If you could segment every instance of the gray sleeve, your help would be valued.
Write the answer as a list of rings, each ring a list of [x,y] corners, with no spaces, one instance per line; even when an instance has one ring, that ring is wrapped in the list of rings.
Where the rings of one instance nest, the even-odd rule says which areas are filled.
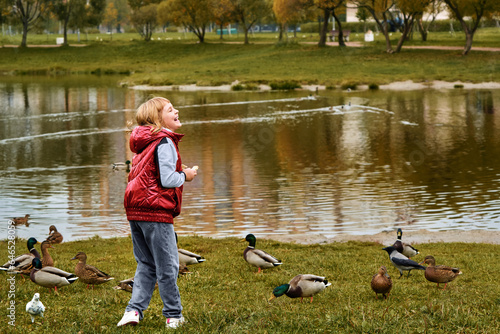
[[[180,186],[184,184],[185,180],[185,174],[176,171],[177,157],[177,152],[173,143],[171,139],[167,138],[166,142],[162,141],[157,148],[157,154],[160,177],[162,187],[167,188],[175,188]]]

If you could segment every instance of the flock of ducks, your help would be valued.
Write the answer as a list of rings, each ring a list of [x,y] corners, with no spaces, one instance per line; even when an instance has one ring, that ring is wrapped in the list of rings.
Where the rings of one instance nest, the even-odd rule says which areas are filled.
[[[62,243],[63,237],[53,224],[49,229],[49,235],[41,244],[42,255],[35,249],[35,245],[40,243],[33,237],[29,238],[27,242],[28,253],[19,256],[0,267],[0,271],[4,271],[12,274],[29,275],[31,281],[40,286],[55,290],[57,295],[57,289],[71,284],[78,280],[90,286],[102,284],[114,279],[110,275],[87,263],[87,255],[83,252],[79,252],[70,260],[77,260],[74,274],[54,267],[54,262],[48,250],[54,244]],[[403,271],[408,271],[408,278],[411,270],[424,270],[426,279],[431,282],[439,284],[445,284],[443,289],[461,273],[460,269],[443,265],[437,265],[434,256],[426,256],[423,262],[417,263],[409,258],[419,254],[417,249],[406,243],[402,242],[402,229],[397,230],[397,239],[393,245],[383,248],[389,255],[390,261],[400,272],[400,279],[403,275]],[[331,285],[325,277],[309,274],[299,274],[291,279],[289,283],[278,286],[273,291],[269,301],[281,296],[285,295],[291,298],[310,298],[310,302],[314,301],[312,297]],[[273,268],[281,265],[282,261],[262,250],[256,248],[256,237],[252,234],[248,234],[245,239],[249,244],[242,253],[245,261],[258,268],[258,273],[265,269]],[[372,275],[371,286],[377,297],[381,293],[385,300],[391,291],[393,284],[385,266],[381,266],[376,274]],[[191,273],[186,265],[203,263],[205,259],[201,256],[192,252],[178,248],[179,263],[180,265],[179,274]],[[35,293],[32,300],[26,305],[26,310],[31,316],[33,323],[36,315],[43,316],[45,308],[39,299],[40,295]],[[132,292],[134,281],[133,277],[118,282],[114,289]],[[22,224],[28,224],[29,215],[25,215],[26,221]],[[428,264],[427,268],[421,264]]]
[[[403,277],[403,271],[408,271],[408,278],[412,270],[424,270],[426,279],[431,282],[436,283],[439,289],[439,284],[445,283],[444,288],[459,275],[463,273],[458,268],[442,265],[436,265],[434,257],[429,255],[420,264],[409,258],[419,254],[418,250],[406,243],[402,242],[402,229],[397,229],[397,238],[393,245],[383,248],[389,255],[391,263],[399,270],[400,274],[399,278]],[[301,274],[296,276],[287,284],[280,285],[273,290],[273,294],[269,300],[285,295],[291,298],[306,297],[311,297],[311,303],[314,295],[324,290],[330,283],[322,276]],[[255,248],[256,242],[256,237],[252,234],[248,234],[245,239],[250,245],[245,249],[243,255],[245,260],[250,264],[258,268],[259,274],[262,269],[272,268],[283,264],[280,260],[264,251]],[[376,274],[373,275],[370,284],[377,298],[381,293],[384,299],[388,297],[393,285],[392,278],[388,275],[386,266],[381,266]],[[428,264],[427,268],[421,264]]]
[[[390,261],[400,273],[399,279],[403,276],[403,271],[408,271],[408,278],[412,270],[424,270],[426,279],[431,282],[436,283],[438,288],[441,283],[445,283],[444,290],[447,284],[455,279],[459,275],[463,273],[458,268],[442,265],[436,266],[434,257],[429,255],[420,264],[409,258],[418,254],[418,250],[406,243],[402,242],[402,230],[398,228],[397,235],[397,239],[392,246],[383,248],[389,255]],[[381,266],[377,274],[373,275],[371,282],[371,286],[376,295],[381,294],[386,299],[392,288],[392,278],[387,274],[387,270],[385,266]],[[421,264],[428,264],[427,268]]]

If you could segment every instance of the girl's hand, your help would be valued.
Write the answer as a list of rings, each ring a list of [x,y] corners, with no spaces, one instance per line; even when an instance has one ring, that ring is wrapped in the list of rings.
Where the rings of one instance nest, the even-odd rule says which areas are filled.
[[[192,167],[194,168],[185,168],[182,170],[185,174],[186,176],[186,181],[189,182],[193,180],[197,174],[197,166]]]

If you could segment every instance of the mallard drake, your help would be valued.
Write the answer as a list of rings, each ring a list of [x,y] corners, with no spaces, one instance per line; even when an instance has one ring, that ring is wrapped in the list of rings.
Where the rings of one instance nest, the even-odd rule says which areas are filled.
[[[126,162],[119,162],[113,163],[113,169],[116,170],[124,170],[128,172],[130,172],[130,167],[131,161],[129,160],[124,161]]]
[[[118,282],[118,285],[113,287],[113,289],[119,290],[123,290],[131,293],[133,289],[134,281],[134,277],[127,279]],[[155,284],[155,289],[159,288],[158,287],[158,283]]]
[[[429,255],[425,257],[424,261],[420,264],[428,264],[425,270],[425,277],[428,281],[436,283],[438,288],[440,283],[445,283],[443,290],[445,289],[447,284],[455,279],[458,275],[462,274],[459,268],[449,267],[450,266],[440,265],[436,266],[434,257]]]
[[[49,228],[49,235],[46,240],[50,242],[52,244],[58,244],[62,242],[63,238],[62,234],[56,230],[58,229],[53,225],[52,224]]]
[[[402,242],[402,229],[398,227],[397,234],[397,240],[394,242],[393,247],[399,252],[409,258],[410,258],[420,253],[419,252],[419,251],[409,244],[405,243]]]
[[[313,300],[313,296],[322,291],[327,287],[331,285],[324,277],[314,275],[306,274],[301,274],[294,277],[288,284],[284,284],[277,287],[273,290],[273,294],[268,301],[270,301],[285,294],[286,295],[291,298],[296,298],[301,297],[301,302],[303,297],[311,297],[310,302],[314,301]]]
[[[75,275],[57,268],[55,267],[42,267],[42,261],[38,258],[34,258],[32,262],[33,268],[30,273],[30,279],[35,283],[39,285],[50,289],[53,288],[55,289],[55,293],[57,294],[57,288],[69,285],[76,281],[78,279]]]
[[[252,234],[248,234],[245,239],[250,245],[244,250],[243,255],[244,259],[250,264],[258,268],[258,273],[260,273],[262,269],[272,268],[278,266],[282,264],[281,260],[279,260],[273,256],[269,254],[264,251],[255,248],[256,242],[256,237]]]
[[[203,262],[206,261],[202,256],[183,249],[178,248],[178,253],[180,269],[179,271],[183,273],[186,273],[187,267],[187,265],[194,264],[198,264]],[[176,233],[175,232],[176,244],[178,244],[178,238]]]
[[[408,277],[409,277],[411,270],[415,269],[420,270],[425,270],[425,267],[412,260],[411,260],[404,255],[398,252],[393,246],[382,248],[387,251],[388,255],[389,253],[390,260],[395,267],[399,270],[400,274],[399,278],[403,277],[403,271],[408,270]]]
[[[43,314],[45,310],[45,306],[43,304],[40,300],[40,296],[39,293],[35,293],[31,301],[27,303],[26,308],[26,312],[30,314],[32,322],[33,324],[36,316],[41,316],[43,319]]]
[[[387,297],[386,294],[389,295],[390,291],[392,288],[392,281],[391,277],[387,274],[387,269],[385,266],[381,266],[378,271],[378,273],[372,276],[371,285],[372,290],[376,293],[376,297],[377,299],[379,293],[383,295],[384,299],[388,298]]]
[[[101,284],[114,279],[114,278],[95,267],[91,265],[86,264],[87,256],[84,252],[79,252],[70,260],[79,260],[75,268],[75,273],[79,278],[82,282],[87,284],[87,289],[91,285],[96,285]]]
[[[45,267],[50,266],[54,266],[54,262],[51,256],[48,251],[48,248],[53,248],[49,241],[46,240],[41,243],[42,261],[42,266]]]
[[[11,219],[16,226],[20,225],[24,225],[29,226],[29,222],[28,222],[30,215],[28,214],[26,214],[25,217],[15,217],[11,218]]]
[[[23,274],[29,275],[32,268],[32,261],[35,257],[40,259],[40,255],[38,251],[34,247],[35,245],[40,243],[33,237],[30,237],[27,242],[27,247],[30,253],[23,254],[4,264],[0,269],[0,270],[22,275]]]

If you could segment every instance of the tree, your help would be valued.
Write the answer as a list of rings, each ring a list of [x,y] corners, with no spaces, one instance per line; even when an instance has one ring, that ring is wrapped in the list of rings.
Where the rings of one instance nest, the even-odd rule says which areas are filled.
[[[329,30],[328,27],[328,22],[331,15],[334,17],[335,21],[338,25],[339,35],[338,33],[339,46],[346,47],[343,36],[343,32],[341,22],[338,17],[342,9],[345,9],[345,0],[314,0],[315,5],[321,10],[323,11],[323,23],[320,35],[320,40],[317,46],[325,46],[326,44],[327,34]]]
[[[117,22],[118,15],[118,11],[115,7],[113,2],[108,3],[108,4],[104,13],[103,21],[102,23],[107,26],[108,31],[111,33],[111,38],[112,40],[112,35],[113,29]]]
[[[466,36],[466,42],[462,54],[467,55],[472,46],[474,35],[479,25],[481,19],[486,15],[491,15],[500,9],[500,5],[498,0],[444,0],[452,14],[455,16],[460,23]],[[470,16],[469,20],[465,19]]]
[[[174,24],[182,26],[192,31],[198,38],[200,43],[203,43],[205,35],[206,29],[213,20],[211,0],[167,0],[159,8],[158,18],[162,21],[169,21],[174,23]]]
[[[422,41],[427,41],[428,31],[430,25],[434,22],[437,17],[443,10],[444,5],[443,0],[432,0],[426,11],[418,15],[416,19],[417,26],[419,31],[421,35]],[[422,19],[424,14],[427,14],[427,20]]]
[[[50,0],[15,0],[13,1],[6,1],[6,8],[2,8],[2,12],[7,8],[6,12],[10,12],[12,11],[15,15],[21,21],[23,30],[21,45],[21,47],[27,47],[27,36],[30,29],[35,25],[37,21],[42,15],[47,8]]]
[[[415,19],[422,16],[422,14],[427,8],[430,4],[432,0],[396,0],[397,7],[400,9],[403,19],[402,34],[397,44],[395,52],[400,52],[404,42],[405,42],[413,28]]]
[[[394,7],[394,2],[391,0],[356,0],[355,2],[358,7],[365,8],[371,14],[380,30],[383,34],[385,38],[386,42],[386,53],[394,53],[392,47],[389,34],[389,25],[388,23],[391,16],[390,11]]]
[[[269,15],[271,11],[271,6],[269,2],[265,0],[230,0],[234,8],[235,16],[238,22],[242,24],[244,32],[244,44],[249,44],[248,33],[256,22],[261,19]]]
[[[307,17],[308,17],[308,10],[311,6],[309,1],[309,4],[303,0],[274,0],[272,8],[277,22],[280,26],[280,34],[279,40],[282,40],[282,34],[281,32],[286,31],[290,24],[296,25]]]
[[[236,21],[235,15],[234,8],[230,0],[212,0],[211,2],[212,14],[216,24],[220,27],[220,39],[223,39],[223,29],[228,23]]]
[[[154,3],[150,3],[150,4],[140,7],[132,11],[131,21],[135,28],[142,38],[146,41],[150,41],[152,37],[153,32],[157,25],[157,16],[158,4]]]
[[[357,10],[356,14],[356,18],[361,22],[363,22],[364,33],[365,32],[366,34],[366,23],[370,17],[371,16],[369,12],[363,7],[359,7]]]

